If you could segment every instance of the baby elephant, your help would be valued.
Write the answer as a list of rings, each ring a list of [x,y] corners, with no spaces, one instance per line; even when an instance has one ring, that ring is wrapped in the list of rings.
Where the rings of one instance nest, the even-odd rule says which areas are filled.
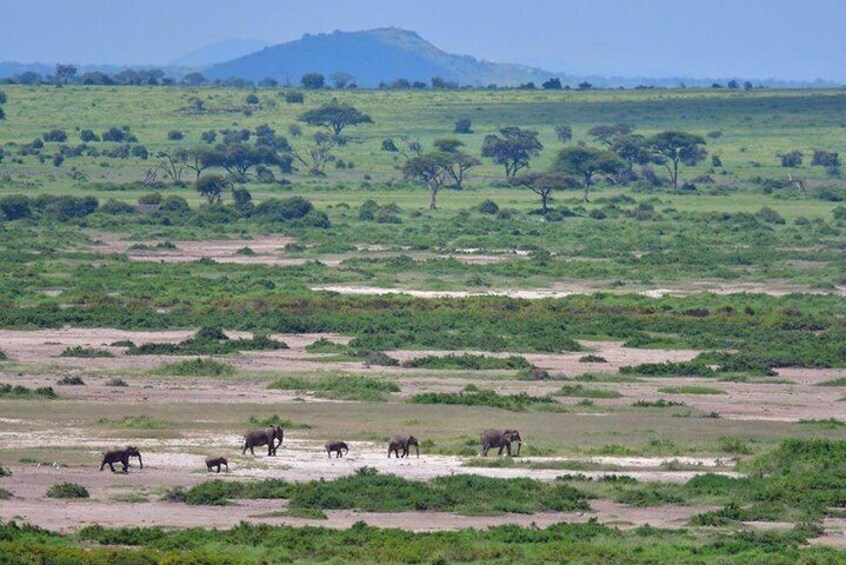
[[[392,453],[398,458],[404,458],[409,456],[410,447],[415,445],[416,455],[419,459],[419,442],[412,434],[406,437],[401,435],[395,435],[390,440],[388,448],[388,458],[390,459]],[[402,455],[400,455],[400,450],[402,451]]]
[[[229,472],[227,459],[224,457],[208,457],[205,461],[207,468],[208,472],[212,472],[212,468],[216,468],[216,472],[220,473],[221,469],[221,465],[226,467],[226,472]]]
[[[124,449],[117,449],[104,451],[100,467],[101,472],[107,464],[112,472],[116,472],[113,464],[118,462],[122,464],[123,472],[127,474],[129,467],[129,463],[130,457],[138,457],[140,468],[143,469],[143,464],[140,452],[137,447],[128,446]]]
[[[327,452],[328,457],[331,458],[331,453],[335,452],[337,458],[340,458],[349,451],[348,445],[342,441],[330,441],[325,444],[325,448]]]

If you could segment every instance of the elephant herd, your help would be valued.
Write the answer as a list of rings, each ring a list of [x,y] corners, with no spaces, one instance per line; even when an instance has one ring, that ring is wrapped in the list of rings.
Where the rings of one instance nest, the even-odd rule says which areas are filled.
[[[255,456],[255,447],[267,446],[267,456],[275,456],[284,439],[284,429],[280,426],[271,424],[264,428],[253,429],[246,432],[242,449],[242,456],[248,450]],[[488,429],[482,432],[480,439],[481,455],[486,457],[490,449],[497,448],[499,456],[505,451],[508,456],[512,455],[512,444],[517,443],[516,455],[520,456],[520,450],[523,442],[518,430],[510,429]],[[140,451],[136,447],[128,446],[126,448],[110,450],[103,453],[100,469],[101,472],[107,464],[112,472],[116,472],[113,463],[120,463],[125,474],[130,466],[130,458],[137,458],[141,469],[143,469]],[[409,457],[411,446],[415,448],[416,456],[419,457],[419,440],[412,435],[395,435],[389,440],[387,453],[389,460],[392,454],[397,458]],[[342,440],[328,441],[323,447],[331,459],[333,452],[338,459],[349,453],[349,445]],[[209,457],[205,461],[208,472],[215,470],[218,474],[224,466],[228,472],[228,460],[224,457]]]

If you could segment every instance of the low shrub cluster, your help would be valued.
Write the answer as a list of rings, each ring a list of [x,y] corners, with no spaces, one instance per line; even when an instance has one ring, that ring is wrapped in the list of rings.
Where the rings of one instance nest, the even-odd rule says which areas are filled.
[[[622,397],[622,394],[614,390],[596,389],[587,388],[580,384],[569,384],[564,386],[555,394],[559,396],[582,398],[601,399],[613,399]]]
[[[59,397],[51,387],[39,387],[35,389],[30,389],[20,385],[11,385],[4,383],[0,383],[0,398],[38,399],[54,399]]]
[[[248,339],[231,339],[217,326],[204,327],[197,331],[194,337],[175,344],[171,343],[150,343],[129,347],[127,354],[134,355],[220,355],[244,351],[288,349],[287,344],[273,339],[266,335],[256,335]]]
[[[53,485],[46,491],[46,496],[50,498],[74,499],[89,498],[89,493],[85,487],[75,483],[65,482]]]
[[[108,358],[113,357],[112,353],[106,350],[92,348],[88,348],[80,346],[76,346],[67,348],[61,352],[60,357],[67,357],[90,358]]]
[[[195,358],[195,359],[180,361],[174,363],[166,364],[162,367],[156,370],[157,373],[161,374],[181,376],[192,376],[215,377],[229,376],[234,374],[234,369],[231,365],[225,364],[210,358]]]
[[[334,399],[345,400],[380,401],[384,399],[384,393],[400,392],[400,388],[394,381],[362,375],[339,373],[329,373],[314,378],[292,377],[294,376],[284,377],[270,384],[268,388],[287,390],[314,391],[317,396]]]
[[[86,384],[81,377],[77,376],[66,376],[59,379],[56,384],[64,386],[82,386]]]
[[[459,355],[450,354],[443,356],[432,355],[414,358],[404,362],[402,366],[412,368],[441,369],[482,370],[515,369],[530,369],[534,367],[523,357],[519,356],[497,357],[468,354]]]
[[[511,411],[524,411],[533,406],[556,403],[555,399],[547,396],[533,396],[523,392],[516,394],[500,394],[494,391],[486,390],[454,393],[448,392],[441,393],[433,392],[420,393],[413,396],[409,401],[418,404],[438,404],[472,406],[483,406],[503,409]]]

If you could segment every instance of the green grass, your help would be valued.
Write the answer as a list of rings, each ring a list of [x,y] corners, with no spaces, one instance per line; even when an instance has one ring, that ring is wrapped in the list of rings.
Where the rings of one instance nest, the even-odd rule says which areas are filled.
[[[270,384],[268,388],[285,390],[312,391],[320,397],[342,400],[382,401],[386,393],[400,392],[400,387],[394,382],[387,379],[360,375],[341,373],[327,373],[312,378],[296,377],[283,377]]]
[[[683,385],[685,386],[671,386],[659,388],[658,392],[670,394],[681,394],[704,395],[717,395],[726,394],[726,392],[719,388],[703,386]]]
[[[817,383],[816,386],[833,387],[842,387],[846,386],[846,377],[838,377],[840,378],[831,379]]]
[[[230,376],[234,373],[235,369],[230,365],[208,358],[198,358],[166,364],[155,370],[157,374],[165,375],[219,377]]]
[[[797,424],[807,427],[822,430],[832,430],[846,427],[846,423],[841,420],[833,418],[826,419],[800,419]]]
[[[311,429],[313,426],[303,423],[299,423],[279,417],[278,415],[274,414],[273,416],[261,417],[253,415],[249,417],[248,424],[259,427],[263,427],[271,425],[275,425],[280,426],[285,429]]]
[[[632,404],[633,407],[656,408],[681,407],[685,406],[685,403],[677,401],[669,401],[665,399],[658,399],[653,401],[644,400],[640,400],[636,401]]]

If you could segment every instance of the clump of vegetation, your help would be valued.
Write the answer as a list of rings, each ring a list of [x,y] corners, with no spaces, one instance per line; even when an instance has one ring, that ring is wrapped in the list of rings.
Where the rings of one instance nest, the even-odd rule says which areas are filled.
[[[110,343],[110,346],[117,347],[127,347],[131,348],[135,347],[135,343],[130,340],[119,340],[114,342]]]
[[[382,401],[385,393],[399,392],[400,388],[395,382],[370,376],[340,373],[329,373],[311,379],[291,376],[282,378],[270,384],[268,388],[287,390],[314,391],[316,396],[320,397],[343,400]]]
[[[4,488],[0,488],[0,500],[9,500],[13,498],[14,497],[12,493]]]
[[[159,374],[182,376],[192,376],[215,377],[229,376],[234,374],[234,367],[209,358],[194,358],[196,359],[185,360],[167,364],[155,371]]]
[[[0,477],[8,477],[12,475],[12,473],[8,468],[1,466],[0,467]]]
[[[727,394],[724,390],[713,387],[688,385],[683,386],[669,386],[658,389],[658,392],[670,394],[682,394],[705,395],[716,395]]]
[[[90,497],[89,493],[85,487],[76,483],[64,482],[52,486],[46,491],[46,496],[50,498],[69,499],[81,499]]]
[[[0,350],[0,361],[4,361],[8,360],[8,357],[6,353],[2,350]]]
[[[114,357],[112,353],[106,350],[93,348],[88,348],[80,346],[76,346],[74,347],[70,347],[61,352],[60,356],[63,357],[90,358],[107,358]]]
[[[841,420],[833,418],[826,419],[799,419],[798,424],[823,430],[832,429],[837,429],[846,427],[846,423]]]
[[[832,379],[820,382],[816,384],[816,386],[833,387],[842,387],[846,386],[846,377],[840,377],[838,378]]]
[[[569,384],[564,386],[555,394],[559,396],[582,398],[603,399],[613,399],[622,397],[623,395],[617,391],[600,389],[593,389],[587,388],[580,384]]]
[[[375,351],[371,352],[362,353],[364,366],[399,366],[399,361],[380,351]]]
[[[135,355],[221,355],[243,351],[288,349],[287,344],[273,339],[266,335],[255,335],[249,339],[230,339],[219,326],[208,326],[202,328],[195,333],[194,337],[176,344],[170,343],[148,343],[135,347],[130,347],[126,354]]]
[[[607,363],[607,361],[604,357],[597,355],[593,354],[589,354],[581,357],[579,361],[583,363]]]
[[[117,377],[113,377],[106,381],[106,386],[117,387],[127,387],[128,383],[121,378]]]
[[[720,451],[730,453],[742,455],[747,455],[752,453],[752,450],[746,441],[740,438],[732,437],[720,437],[718,443],[718,447]]]
[[[653,401],[643,400],[638,400],[631,405],[634,407],[662,408],[672,407],[681,407],[685,406],[685,402],[675,401],[670,401],[663,399],[658,399]]]
[[[310,429],[313,427],[308,424],[294,422],[288,419],[284,419],[275,414],[271,416],[267,417],[250,416],[247,423],[259,427],[263,427],[271,425],[276,425],[286,429]]]
[[[428,511],[485,511],[531,513],[537,511],[569,511],[589,509],[586,494],[566,484],[558,483],[547,483],[530,479],[506,479],[467,475],[439,477],[428,482],[412,481],[393,475],[385,475],[366,467],[357,470],[356,474],[329,481],[313,481],[306,483],[289,483],[276,479],[248,483],[244,482],[215,480],[197,485],[187,491],[186,501],[190,504],[205,505],[225,505],[236,499],[288,499],[290,508],[321,510],[350,509],[369,512]]]
[[[57,381],[56,385],[69,386],[82,386],[86,384],[81,377],[77,376],[64,376]]]
[[[126,416],[119,419],[100,418],[96,421],[97,425],[106,426],[112,428],[130,429],[137,430],[157,430],[167,428],[165,423],[146,416]]]
[[[54,399],[59,397],[51,387],[39,387],[35,389],[30,389],[20,385],[13,386],[5,383],[0,383],[0,398],[36,399]]]
[[[321,338],[310,344],[305,347],[306,351],[314,353],[344,353],[348,351],[348,349],[345,345],[334,342],[322,336]]]
[[[530,369],[534,367],[523,357],[519,356],[497,357],[468,354],[459,355],[450,354],[443,356],[432,355],[414,358],[404,362],[402,366],[410,368],[443,369],[469,370]]]
[[[524,411],[529,408],[538,405],[555,403],[555,400],[547,396],[533,396],[523,392],[516,394],[500,394],[494,391],[484,390],[468,392],[448,393],[427,392],[414,395],[409,401],[418,404],[437,404],[492,407],[512,411]]]

